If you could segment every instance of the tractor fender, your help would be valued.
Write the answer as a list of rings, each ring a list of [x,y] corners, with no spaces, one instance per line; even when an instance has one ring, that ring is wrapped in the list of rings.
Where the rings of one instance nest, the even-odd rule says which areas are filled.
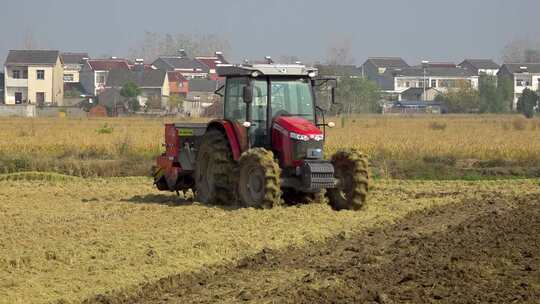
[[[207,132],[211,130],[218,130],[225,134],[228,140],[234,160],[237,161],[239,160],[242,153],[245,149],[241,143],[244,136],[242,136],[240,129],[235,127],[233,123],[227,120],[217,119],[218,120],[213,120],[209,123],[207,128]],[[247,146],[247,140],[246,143]]]

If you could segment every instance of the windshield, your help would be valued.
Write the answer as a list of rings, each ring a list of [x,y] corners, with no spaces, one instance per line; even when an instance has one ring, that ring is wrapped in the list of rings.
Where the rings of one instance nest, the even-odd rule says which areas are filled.
[[[314,121],[314,108],[310,82],[308,78],[290,79],[281,79],[271,79],[271,112],[272,118],[282,115],[285,116],[299,116]],[[258,80],[254,82],[253,114],[254,118],[259,118],[264,115],[262,109],[267,106],[267,98],[268,92],[267,81],[263,80]]]

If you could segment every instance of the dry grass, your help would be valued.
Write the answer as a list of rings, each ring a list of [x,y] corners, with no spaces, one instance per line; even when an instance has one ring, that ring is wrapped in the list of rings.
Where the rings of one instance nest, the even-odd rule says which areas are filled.
[[[385,177],[416,177],[436,164],[466,164],[484,168],[489,164],[502,164],[529,168],[540,167],[540,119],[526,120],[514,115],[484,116],[428,116],[405,117],[359,116],[338,121],[338,127],[328,131],[327,151],[328,155],[343,146],[355,146],[369,154],[375,167],[376,174]],[[146,175],[153,162],[153,157],[162,151],[164,120],[135,118],[118,119],[29,119],[5,118],[0,120],[0,172],[37,171],[51,171],[80,176],[105,176]],[[523,172],[525,176],[538,176],[532,173]]]
[[[105,291],[134,288],[144,282],[152,281],[165,276],[199,269],[206,265],[224,263],[252,254],[263,248],[280,248],[313,244],[340,233],[346,233],[390,222],[414,210],[456,202],[469,196],[502,189],[508,193],[526,193],[538,190],[539,182],[530,180],[504,182],[504,187],[498,182],[438,182],[380,181],[375,185],[367,208],[361,212],[335,212],[325,205],[311,205],[262,211],[251,209],[230,210],[192,203],[168,194],[158,193],[147,178],[79,179],[46,174],[40,180],[40,174],[31,174],[27,181],[22,174],[14,178],[2,177],[0,188],[0,303],[44,303],[55,300],[77,301]]]
[[[507,166],[527,168],[540,168],[540,119],[526,120],[514,115],[463,116],[418,116],[414,117],[360,116],[342,120],[336,128],[328,130],[327,156],[342,147],[354,146],[368,153],[372,161],[376,175],[384,177],[428,177],[435,172],[434,178],[453,177],[452,168],[465,165],[465,169],[474,166],[485,169],[487,165],[503,163]],[[50,171],[79,176],[110,176],[147,175],[156,155],[162,151],[164,120],[135,118],[115,119],[40,119],[5,118],[0,120],[0,173],[27,171]],[[510,175],[538,176],[537,171],[506,171]],[[442,176],[436,176],[436,172],[442,172]]]

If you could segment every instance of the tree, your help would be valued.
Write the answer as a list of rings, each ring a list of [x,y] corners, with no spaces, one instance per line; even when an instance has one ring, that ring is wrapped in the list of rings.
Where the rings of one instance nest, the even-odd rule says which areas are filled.
[[[354,59],[352,56],[352,44],[350,39],[342,38],[331,42],[329,47],[327,51],[327,64],[332,65],[350,65],[354,63]]]
[[[503,54],[502,58],[504,62],[511,63],[537,62],[540,62],[540,42],[527,39],[517,39],[508,43],[503,50]]]
[[[168,100],[168,104],[171,111],[174,109],[179,110],[183,107],[184,99],[183,97],[177,94],[172,94],[169,98]]]
[[[497,95],[503,105],[505,109],[505,111],[508,111],[513,109],[514,91],[513,79],[511,77],[503,76],[504,77],[499,77],[497,83]]]
[[[127,99],[128,107],[131,111],[139,111],[140,109],[140,105],[137,99],[135,98],[140,95],[142,91],[141,90],[136,84],[132,82],[127,82],[129,83],[125,83],[120,92],[121,96]]]
[[[351,77],[342,77],[339,81],[339,86],[336,92],[336,97],[337,101],[341,106],[341,111],[348,113],[380,113],[380,107],[379,102],[381,97],[380,90],[376,83],[367,79]]]
[[[534,116],[535,110],[538,106],[539,100],[539,95],[535,92],[529,89],[525,89],[522,94],[520,98],[518,99],[517,108],[518,112],[522,113],[526,118],[533,118]]]
[[[480,96],[478,90],[474,89],[469,82],[461,81],[456,89],[452,89],[447,92],[436,97],[436,100],[444,103],[450,113],[469,113],[479,111],[480,105]]]
[[[499,94],[497,86],[497,78],[493,76],[481,75],[479,82],[479,97],[480,109],[479,109],[481,113],[500,113],[505,112],[509,110],[507,104],[502,95]]]
[[[142,58],[146,61],[151,62],[158,58],[161,55],[171,55],[176,54],[178,50],[183,49],[189,55],[209,55],[214,53],[215,51],[230,52],[231,48],[228,38],[224,35],[212,34],[208,34],[194,35],[181,33],[173,34],[170,33],[164,34],[146,31],[141,39],[130,51],[130,57],[135,58]]]

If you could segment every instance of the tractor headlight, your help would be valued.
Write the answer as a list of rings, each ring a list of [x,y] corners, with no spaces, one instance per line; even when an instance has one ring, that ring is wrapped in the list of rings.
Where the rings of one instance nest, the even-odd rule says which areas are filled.
[[[288,133],[290,134],[290,138],[293,139],[303,141],[309,141],[309,136],[305,135],[298,134],[293,132]]]
[[[315,135],[314,138],[316,141],[320,141],[324,140],[324,135],[320,134],[321,135]]]

